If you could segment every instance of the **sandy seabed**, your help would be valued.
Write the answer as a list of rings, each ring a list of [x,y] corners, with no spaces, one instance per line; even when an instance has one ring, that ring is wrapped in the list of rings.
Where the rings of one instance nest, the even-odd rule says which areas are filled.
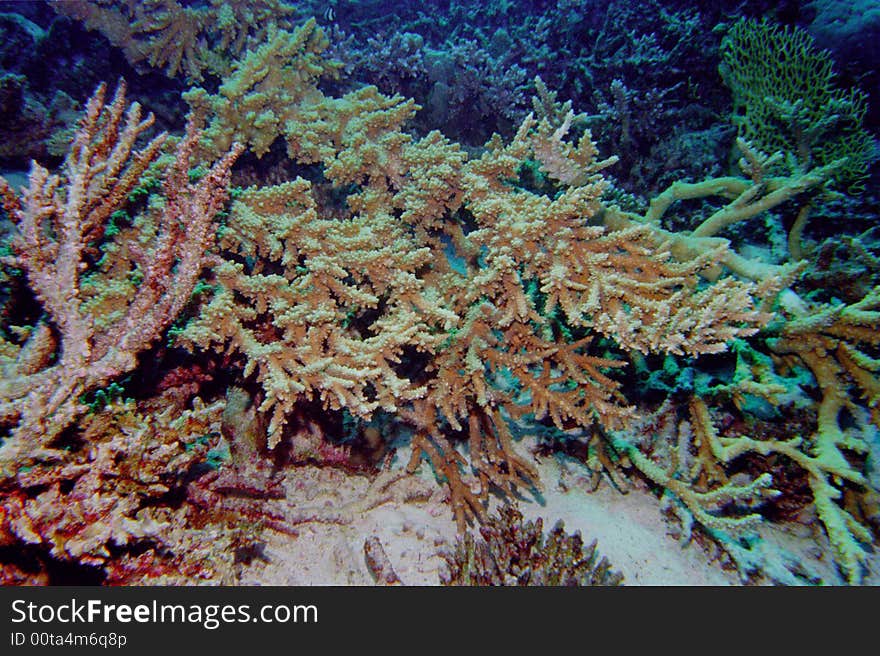
[[[287,498],[279,502],[291,531],[266,530],[261,556],[242,568],[239,582],[244,585],[372,585],[376,583],[364,557],[364,541],[376,536],[403,585],[438,585],[445,563],[440,553],[450,550],[456,539],[456,527],[444,490],[434,480],[429,468],[423,465],[418,475],[404,475],[398,464],[407,460],[400,452],[391,469],[373,477],[353,474],[342,470],[307,466],[292,469],[286,478]],[[588,472],[578,464],[543,456],[538,463],[544,489],[540,498],[520,498],[517,505],[527,520],[543,516],[545,532],[561,519],[567,532],[580,531],[586,543],[598,539],[598,549],[624,577],[624,585],[673,586],[737,586],[744,582],[723,551],[709,539],[693,540],[683,546],[675,536],[676,527],[664,514],[659,500],[646,489],[635,487],[624,495],[605,480],[595,491],[589,492]],[[787,559],[797,561],[827,584],[844,583],[830,559],[830,546],[820,527],[792,524],[761,528],[762,539],[773,549],[783,550]],[[873,553],[864,584],[880,585],[880,557]],[[748,583],[773,584],[769,577],[753,576]]]

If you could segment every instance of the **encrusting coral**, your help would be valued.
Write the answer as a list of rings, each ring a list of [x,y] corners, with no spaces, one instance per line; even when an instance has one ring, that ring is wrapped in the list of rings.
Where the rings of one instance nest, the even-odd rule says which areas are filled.
[[[738,530],[761,519],[754,506],[776,494],[769,472],[745,479],[728,471],[742,453],[783,454],[809,473],[815,504],[848,579],[857,583],[869,531],[839,504],[841,482],[864,487],[865,478],[840,450],[861,451],[864,446],[841,427],[840,413],[861,408],[840,382],[863,394],[877,424],[876,290],[863,301],[791,317],[773,303],[801,270],[797,265],[774,264],[744,256],[719,232],[829,182],[839,161],[771,177],[767,157],[740,140],[744,175],[671,185],[638,214],[608,203],[603,172],[615,158],[599,159],[590,132],[572,138],[573,112],[551,106],[544,115],[528,115],[510,140],[496,135],[474,156],[436,131],[417,139],[403,128],[418,106],[368,86],[337,97],[325,93],[319,83],[340,68],[322,55],[329,42],[313,19],[291,32],[271,26],[263,44],[244,53],[216,93],[194,88],[185,97],[206,127],[192,119],[168,162],[161,158],[163,134],[135,152],[134,142],[149,126],[134,106],[124,116],[124,88],[105,108],[102,87],[93,98],[60,176],[35,165],[22,198],[0,177],[4,206],[18,228],[4,264],[21,269],[44,315],[3,336],[0,418],[9,431],[0,449],[7,503],[0,518],[0,539],[44,545],[53,556],[109,565],[106,544],[126,545],[144,539],[181,546],[192,536],[143,528],[150,514],[133,497],[158,495],[176,465],[197,476],[194,456],[218,445],[216,423],[222,407],[192,394],[172,406],[179,419],[160,414],[152,420],[179,432],[130,490],[108,491],[109,469],[141,453],[136,430],[98,436],[81,397],[136,369],[138,356],[162,336],[200,356],[222,358],[229,407],[238,395],[255,403],[255,446],[231,455],[239,480],[256,471],[235,459],[309,454],[315,440],[296,431],[303,415],[343,416],[374,432],[393,423],[405,426],[413,447],[410,472],[426,458],[447,489],[460,530],[475,519],[489,525],[489,494],[517,495],[541,486],[534,463],[515,448],[513,424],[531,419],[561,431],[588,430],[596,462],[610,470],[632,465],[680,501],[695,520],[710,529]],[[797,356],[812,372],[823,394],[816,437],[781,441],[719,434],[703,400],[690,401],[694,441],[679,443],[678,463],[662,463],[625,433],[637,410],[618,374],[632,359],[656,353],[687,357],[720,354],[765,329],[776,357]],[[260,159],[281,139],[300,177],[274,185],[228,191],[230,169],[244,146]],[[77,524],[62,541],[50,529],[75,524],[45,506],[71,484],[78,500],[102,517],[85,537]],[[672,231],[662,224],[674,203],[711,199],[716,209],[690,231]],[[192,486],[218,510],[252,506],[272,481],[246,482],[249,499],[214,504],[236,475]],[[131,218],[117,211],[138,209],[131,196],[138,182],[164,168],[163,189]],[[77,431],[85,447],[70,452],[57,447],[63,430]],[[740,389],[773,397],[758,373]],[[113,412],[149,412],[143,403]]]

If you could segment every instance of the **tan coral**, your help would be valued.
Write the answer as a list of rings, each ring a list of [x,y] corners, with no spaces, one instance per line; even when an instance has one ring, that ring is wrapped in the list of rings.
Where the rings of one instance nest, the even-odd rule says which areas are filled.
[[[137,366],[136,356],[159,337],[188,301],[205,262],[205,251],[213,238],[213,217],[225,202],[229,171],[239,151],[230,152],[197,183],[189,183],[188,171],[199,132],[191,122],[164,180],[164,205],[143,219],[150,227],[143,242],[127,242],[121,263],[110,254],[102,269],[88,267],[96,251],[94,244],[102,241],[112,213],[123,207],[147,167],[158,157],[166,135],[159,135],[138,152],[134,148],[135,140],[152,125],[152,116],[142,121],[137,103],[125,111],[125,87],[121,83],[112,102],[105,106],[103,84],[92,97],[61,173],[54,176],[34,162],[27,188],[19,199],[1,177],[0,190],[16,227],[9,264],[21,268],[46,313],[13,357],[4,358],[0,383],[0,417],[14,429],[0,449],[0,468],[9,476],[11,468],[24,465],[27,458],[51,456],[49,442],[84,410],[79,397]],[[96,295],[106,291],[113,303],[96,302]],[[103,275],[104,286],[95,283]],[[133,276],[140,284],[130,284]]]
[[[230,57],[239,55],[248,47],[261,42],[271,28],[294,12],[293,6],[282,0],[252,0],[246,3],[231,3],[224,0],[210,0],[195,7],[175,0],[53,0],[49,3],[56,12],[82,22],[87,29],[100,31],[114,46],[121,48],[130,63],[136,65],[144,62],[156,68],[164,67],[168,76],[184,75],[192,80],[201,80],[205,71],[223,77],[229,73]]]

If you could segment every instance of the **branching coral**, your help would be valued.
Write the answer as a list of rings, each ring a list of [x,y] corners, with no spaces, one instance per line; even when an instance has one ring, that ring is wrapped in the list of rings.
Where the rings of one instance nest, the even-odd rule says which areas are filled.
[[[270,188],[246,190],[232,207],[213,274],[219,285],[212,299],[180,335],[183,343],[239,352],[263,388],[262,410],[272,412],[268,445],[279,444],[286,416],[302,401],[320,400],[324,406],[369,419],[378,408],[396,414],[415,427],[413,468],[423,451],[450,485],[453,507],[461,527],[472,516],[482,517],[492,485],[510,492],[538,484],[534,468],[513,450],[507,417],[533,413],[558,425],[617,424],[632,413],[608,373],[625,363],[597,352],[591,330],[609,336],[626,348],[694,354],[720,351],[732,337],[751,334],[770,317],[755,307],[753,295],[768,295],[779,283],[760,285],[727,279],[701,291],[698,275],[726,256],[726,244],[718,242],[694,256],[676,258],[647,225],[590,226],[589,219],[602,213],[600,172],[610,161],[598,161],[589,135],[573,146],[565,141],[571,118],[558,127],[528,117],[509,146],[494,138],[482,156],[468,161],[461,151],[435,133],[417,141],[400,131],[410,106],[366,88],[338,99],[323,96],[303,70],[321,70],[292,60],[285,69],[273,69],[274,47],[252,54],[237,70],[277,70],[274,92],[250,86],[229,105],[200,91],[190,101],[223,112],[209,127],[210,147],[236,139],[253,121],[236,119],[239,111],[276,116],[283,109],[288,119],[271,121],[263,137],[286,136],[289,155],[302,163],[322,162],[326,179],[338,189],[346,189],[345,205],[319,205],[329,191],[302,179]],[[521,168],[532,160],[561,185],[559,196],[551,200],[518,182]],[[285,42],[320,43],[320,31],[310,22],[299,35],[277,34]],[[467,436],[473,480],[452,436]],[[300,97],[302,86],[310,90],[299,107],[280,102],[285,97]],[[425,361],[417,372],[407,367],[410,358]],[[557,334],[563,322],[570,338]],[[253,145],[261,153],[269,140]]]
[[[215,157],[227,150],[233,141],[244,143],[259,157],[264,156],[277,138],[284,138],[289,158],[303,164],[321,163],[325,168],[323,173],[337,185],[355,184],[384,189],[403,183],[404,167],[402,149],[410,140],[400,128],[419,109],[411,99],[380,94],[375,87],[363,87],[338,98],[325,95],[318,87],[322,78],[336,76],[339,63],[321,56],[329,44],[324,32],[312,18],[294,31],[272,30],[263,45],[250,52],[234,65],[232,73],[215,95],[197,87],[183,95],[197,112],[206,112],[212,118],[206,128],[202,146],[208,154]]]
[[[232,72],[213,96],[201,88],[194,88],[184,96],[191,105],[211,116],[202,145],[214,154],[222,152],[235,140],[245,144],[258,156],[265,154],[274,140],[288,129],[289,123],[311,111],[324,98],[317,88],[320,76],[333,74],[337,66],[334,62],[323,60],[320,56],[329,43],[322,31],[312,19],[292,32],[272,30],[263,43],[235,63]]]
[[[546,536],[543,531],[543,520],[524,522],[521,512],[511,506],[503,506],[479,530],[479,538],[468,532],[458,540],[454,552],[445,556],[449,570],[443,576],[443,584],[450,585],[589,586],[593,585],[614,586],[622,584],[623,576],[614,570],[606,558],[598,558],[596,540],[585,547],[579,533],[565,534],[563,521],[559,521]]]
[[[13,326],[3,339],[0,406],[7,433],[0,448],[0,543],[41,562],[71,561],[97,572],[98,579],[116,583],[192,581],[208,577],[231,581],[231,559],[222,553],[229,536],[218,528],[189,526],[193,509],[163,503],[163,499],[180,494],[189,476],[204,464],[209,450],[217,446],[223,402],[207,405],[197,397],[191,409],[184,408],[171,390],[139,407],[132,401],[88,409],[85,396],[138,366],[137,355],[158,339],[190,299],[214,234],[213,221],[225,202],[230,169],[240,150],[237,146],[196,181],[190,170],[199,133],[194,119],[173,152],[159,161],[167,135],[158,135],[137,151],[134,143],[152,126],[152,115],[142,121],[137,103],[126,109],[125,86],[121,83],[112,101],[105,105],[103,85],[92,96],[61,172],[53,175],[34,162],[28,186],[20,196],[0,177],[4,207],[16,226],[4,264],[24,278],[44,312],[33,326]],[[132,218],[122,209],[135,213],[139,206],[132,200],[135,189],[164,168],[163,190]],[[3,562],[2,577],[26,576],[27,563]],[[215,540],[202,539],[215,530]]]
[[[722,533],[739,534],[762,519],[756,508],[761,499],[779,495],[768,472],[751,481],[729,474],[735,461],[748,454],[781,457],[804,476],[814,508],[829,537],[835,560],[850,583],[859,583],[873,538],[860,509],[870,507],[876,492],[866,477],[864,461],[870,450],[867,440],[880,424],[877,409],[880,398],[877,357],[878,296],[876,288],[856,304],[815,305],[787,300],[783,312],[787,318],[774,326],[766,342],[774,358],[765,357],[726,388],[739,408],[745,395],[758,395],[776,406],[789,405],[798,392],[797,385],[809,386],[811,377],[821,398],[816,409],[816,427],[808,433],[794,428],[786,439],[740,435],[725,436],[719,433],[705,400],[695,396],[690,401],[690,430],[681,433],[670,453],[645,454],[640,446],[618,434],[611,437],[612,446],[628,457],[628,461],[665,490],[664,496],[684,524],[686,539],[694,520],[715,535]],[[807,380],[792,377],[791,370],[808,369]]]
[[[844,457],[843,453],[862,454],[867,450],[863,440],[842,429],[840,414],[845,408],[855,419],[863,414],[850,388],[863,397],[876,422],[878,364],[872,350],[876,348],[876,292],[871,292],[862,300],[849,306],[828,306],[786,321],[777,329],[782,335],[769,341],[774,352],[796,354],[813,373],[824,398],[819,405],[819,431],[809,441],[797,436],[788,441],[716,437],[708,409],[697,399],[692,404],[693,425],[698,428],[695,443],[700,452],[693,471],[680,469],[680,462],[657,465],[634,444],[611,434],[611,445],[647,477],[685,504],[692,518],[711,530],[736,530],[753,525],[762,518],[754,512],[725,515],[720,509],[758,503],[762,497],[774,494],[769,474],[750,481],[730,481],[726,470],[735,458],[745,453],[782,454],[808,473],[816,508],[832,542],[836,560],[851,583],[860,580],[866,545],[872,541],[869,531],[838,503],[842,492],[828,480],[841,481],[867,492],[864,474]],[[610,206],[602,214],[604,224],[618,232],[639,226],[648,229],[656,244],[666,244],[675,259],[685,262],[713,253],[712,264],[699,271],[702,276],[715,280],[726,268],[759,284],[751,293],[760,298],[774,298],[779,288],[792,282],[799,268],[744,259],[716,234],[729,226],[754,217],[827,182],[842,164],[838,161],[787,176],[769,176],[770,159],[740,140],[739,146],[744,155],[741,165],[748,178],[726,177],[695,183],[676,183],[653,199],[644,215],[639,216]],[[709,198],[715,196],[726,200],[691,232],[669,232],[658,223],[676,201]],[[751,374],[757,379],[739,381],[737,395],[754,394],[770,399],[779,399],[784,390],[777,384],[767,384],[760,368],[770,366],[767,361]],[[680,444],[678,458],[688,460],[691,447]],[[707,294],[716,292],[730,279],[722,279]],[[723,347],[735,336],[729,333],[721,342]],[[624,345],[637,346],[609,332]],[[694,339],[687,343],[705,345],[705,339]],[[616,468],[606,456],[606,467]],[[710,315],[717,318],[720,312],[711,309]]]
[[[14,481],[6,480],[0,488],[0,545],[36,553],[41,560],[70,561],[93,568],[109,580],[117,583],[178,582],[225,576],[230,581],[231,562],[221,546],[226,540],[217,527],[216,543],[196,537],[196,529],[187,526],[190,509],[161,504],[163,497],[179,493],[191,471],[205,459],[209,449],[217,446],[223,401],[208,406],[197,399],[192,410],[183,411],[172,401],[160,412],[140,412],[133,403],[115,404],[82,420],[82,437],[86,448],[68,450],[61,462],[42,463],[20,469]],[[14,563],[1,563],[0,578],[15,572]],[[133,551],[136,544],[153,548]]]
[[[137,103],[125,111],[125,87],[121,83],[112,102],[105,106],[103,85],[92,97],[61,173],[53,175],[34,162],[28,187],[20,197],[0,178],[4,207],[18,228],[5,264],[20,269],[46,313],[34,326],[16,328],[17,339],[4,338],[0,400],[0,419],[13,430],[0,447],[0,470],[6,477],[33,458],[57,457],[51,442],[84,411],[80,396],[137,367],[137,356],[160,336],[188,301],[205,262],[205,252],[213,237],[212,221],[226,199],[229,170],[239,151],[235,148],[196,183],[189,183],[188,172],[199,131],[193,121],[178,145],[164,181],[164,197],[116,241],[108,231],[111,214],[122,208],[147,168],[159,157],[166,135],[157,136],[138,152],[134,142],[152,125],[152,116],[142,121]]]
[[[457,317],[426,299],[416,272],[429,263],[430,251],[419,247],[391,217],[362,215],[346,220],[319,219],[309,183],[301,179],[278,187],[246,190],[234,204],[220,244],[229,255],[213,269],[218,288],[211,301],[181,335],[183,342],[239,351],[247,358],[246,376],[254,370],[266,393],[260,409],[273,413],[269,429],[269,448],[277,445],[286,416],[298,402],[315,398],[331,409],[345,408],[355,416],[369,417],[378,407],[393,413],[401,403],[425,395],[425,388],[396,372],[405,349],[424,350],[436,347],[443,338],[439,330]]]
[[[184,75],[194,80],[201,80],[205,71],[220,76],[226,75],[229,70],[229,60],[264,38],[268,28],[292,14],[295,8],[282,0],[262,0],[243,3],[232,3],[221,0],[211,0],[198,6],[190,6],[177,0],[52,0],[51,4],[57,12],[83,22],[88,29],[100,31],[113,45],[121,48],[132,65],[145,62],[154,67],[165,67],[168,76]]]
[[[212,522],[225,513],[247,513],[283,530],[311,521],[344,523],[360,506],[341,511],[303,507],[300,515],[271,510],[278,483],[252,460],[300,461],[320,452],[321,419],[403,426],[412,443],[411,472],[426,458],[448,488],[455,519],[462,531],[474,518],[497,530],[495,539],[526,543],[575,558],[580,541],[564,541],[561,527],[544,543],[540,525],[497,527],[489,516],[490,494],[512,497],[541,485],[533,461],[517,451],[512,424],[527,418],[559,431],[590,430],[590,463],[612,469],[633,465],[707,529],[740,529],[761,519],[755,505],[775,494],[770,473],[734,474],[736,460],[745,454],[786,457],[807,473],[818,512],[850,581],[856,581],[870,534],[839,501],[841,489],[865,486],[865,476],[850,457],[865,449],[845,428],[843,414],[862,415],[851,395],[860,392],[877,422],[876,290],[855,304],[817,308],[794,317],[772,306],[799,268],[746,258],[719,234],[733,224],[746,221],[827,183],[843,163],[808,160],[788,175],[772,175],[776,157],[763,155],[741,140],[744,175],[673,184],[640,214],[609,204],[603,172],[616,158],[600,159],[590,132],[570,139],[574,115],[544,90],[542,117],[527,116],[512,139],[495,136],[474,155],[434,131],[418,139],[404,129],[418,108],[413,101],[365,87],[334,97],[320,83],[340,69],[323,55],[329,41],[313,19],[293,31],[267,25],[265,42],[245,53],[215,93],[198,88],[185,95],[195,114],[209,119],[203,132],[192,121],[168,163],[160,159],[164,134],[135,151],[135,142],[151,126],[134,105],[126,114],[123,90],[105,107],[103,86],[93,99],[60,175],[36,166],[21,198],[0,178],[3,205],[16,225],[6,277],[21,271],[43,315],[9,328],[0,343],[0,420],[9,431],[0,449],[4,501],[0,535],[4,543],[26,542],[53,556],[103,566],[112,580],[163,569],[158,553],[110,563],[110,550],[151,541],[178,550],[193,537],[150,525],[166,520]],[[816,436],[766,440],[718,431],[703,400],[691,401],[691,429],[670,452],[658,453],[621,433],[637,414],[620,370],[653,354],[691,358],[724,353],[737,340],[752,338],[774,320],[770,345],[785,366],[796,359],[812,371],[822,394]],[[222,354],[229,415],[240,408],[239,442],[229,437],[234,470],[183,483],[172,471],[192,471],[205,450],[189,424],[206,413],[212,441],[220,406],[173,404],[179,420],[163,413],[116,422],[114,435],[100,435],[82,397],[138,366],[137,358],[185,312],[169,336],[188,349]],[[213,221],[227,203],[230,169],[242,147],[276,159],[282,142],[298,179],[238,191],[215,232]],[[678,201],[709,200],[714,208],[689,231],[672,231],[662,223]],[[775,398],[767,371],[727,386],[729,392]],[[181,509],[147,509],[137,500],[188,487]],[[131,201],[136,186],[165,166],[163,195]],[[561,576],[568,583],[595,565],[592,552]],[[174,33],[157,13],[150,29],[161,45]],[[544,578],[522,568],[511,574],[518,581],[563,581]],[[168,60],[176,67],[198,56],[184,51]],[[350,451],[334,445],[322,451],[339,461]],[[144,438],[131,423],[149,425],[160,437]],[[207,170],[192,167],[203,157],[220,160]],[[79,440],[82,448],[64,451],[61,438]]]
[[[681,500],[699,523],[709,528],[735,530],[753,526],[762,518],[757,512],[742,512],[743,506],[756,505],[764,496],[777,494],[771,489],[772,477],[766,473],[754,480],[743,482],[731,481],[723,468],[735,457],[748,450],[753,443],[746,438],[741,438],[734,447],[716,434],[707,408],[703,401],[695,397],[691,403],[692,433],[693,444],[678,443],[678,461],[664,467],[652,461],[631,444],[619,439],[614,439],[614,445],[625,453],[633,464],[650,479]],[[720,510],[726,506],[734,506],[735,512],[725,515]]]
[[[844,427],[848,423],[871,423],[880,428],[880,362],[874,354],[880,342],[880,289],[875,288],[860,301],[847,305],[819,306],[789,322],[779,338],[771,340],[771,348],[778,354],[796,358],[812,372],[821,395],[817,411],[818,430],[811,436],[798,436],[780,449],[807,471],[818,515],[826,527],[837,559],[851,582],[857,582],[872,539],[870,531],[837,503],[842,497],[842,486],[853,486],[862,492],[869,492],[869,484],[864,475],[847,455],[863,456],[869,448],[865,442]],[[857,402],[857,398],[863,399],[868,409],[870,420]],[[804,442],[803,452],[793,450]]]
[[[821,189],[840,168],[845,160],[836,160],[823,166],[786,175],[772,175],[771,170],[781,156],[778,152],[770,155],[760,152],[743,139],[737,139],[737,148],[743,154],[738,163],[745,177],[729,176],[709,179],[695,183],[681,181],[674,183],[652,199],[648,211],[638,220],[657,226],[672,204],[678,201],[714,198],[720,198],[728,201],[704,219],[691,233],[674,235],[674,248],[679,252],[700,252],[711,248],[719,241],[711,239],[732,226],[752,219],[807,192]],[[740,275],[756,281],[766,278],[773,268],[746,261],[731,251],[724,258],[724,264]],[[801,235],[809,213],[809,203],[803,205],[789,233],[788,242],[790,254],[795,261],[801,259]]]

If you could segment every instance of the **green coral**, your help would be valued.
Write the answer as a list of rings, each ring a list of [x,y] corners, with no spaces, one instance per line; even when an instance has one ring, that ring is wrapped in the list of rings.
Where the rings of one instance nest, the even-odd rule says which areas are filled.
[[[130,377],[126,377],[122,384],[115,382],[110,383],[104,387],[82,395],[79,401],[88,407],[90,413],[94,414],[102,411],[108,406],[118,401],[122,401],[126,390],[125,385],[130,379]]]
[[[832,60],[828,52],[817,49],[811,36],[798,28],[780,27],[769,22],[741,19],[731,29],[721,44],[722,62],[719,70],[725,82],[732,89],[736,125],[740,136],[765,152],[782,152],[792,168],[804,171],[843,159],[833,176],[835,182],[854,191],[862,190],[872,149],[871,137],[862,125],[867,110],[866,93],[856,88],[844,90],[838,86]]]

